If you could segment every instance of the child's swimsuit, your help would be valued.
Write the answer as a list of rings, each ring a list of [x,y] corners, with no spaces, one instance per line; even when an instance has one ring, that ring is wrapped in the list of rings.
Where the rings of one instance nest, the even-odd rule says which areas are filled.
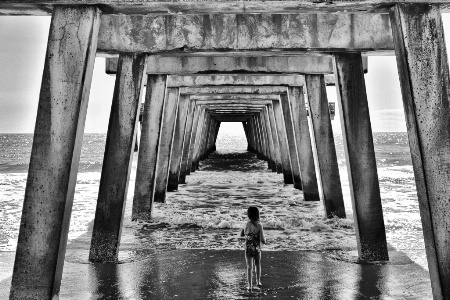
[[[254,225],[250,222],[249,221],[246,225],[246,226],[244,231],[246,239],[245,252],[247,256],[255,257],[256,256],[260,253],[261,249],[260,248],[260,243],[259,228]]]

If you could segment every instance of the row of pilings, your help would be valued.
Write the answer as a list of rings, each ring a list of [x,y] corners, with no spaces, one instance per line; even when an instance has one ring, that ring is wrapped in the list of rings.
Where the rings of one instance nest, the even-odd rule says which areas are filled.
[[[164,202],[166,192],[174,189],[213,150],[220,122],[243,122],[250,150],[267,160],[272,171],[282,172],[284,181],[303,191],[305,201],[322,199],[327,216],[345,217],[323,74],[328,72],[318,71],[324,52],[334,70],[352,201],[359,258],[363,261],[386,261],[388,255],[361,53],[367,51],[395,51],[399,71],[433,293],[435,299],[450,299],[449,203],[450,159],[450,108],[448,96],[449,71],[439,4],[398,4],[396,0],[381,8],[383,13],[350,15],[329,3],[338,14],[315,15],[314,10],[304,14],[259,15],[171,16],[128,16],[136,11],[136,1],[111,7],[81,6],[75,2],[68,6],[53,6],[44,1],[12,1],[0,4],[0,9],[7,14],[34,11],[53,11],[41,90],[10,295],[10,299],[51,299],[58,296],[62,274],[94,61],[97,52],[120,53],[94,224],[90,257],[91,261],[116,261],[118,251],[143,83],[148,73],[143,114],[132,217],[136,219],[150,218],[153,202]],[[201,85],[170,85],[167,74],[181,74],[189,58],[179,65],[158,65],[166,58],[159,58],[152,66],[148,54],[194,51],[216,54],[221,51],[257,51],[257,55],[268,50],[317,52],[315,56],[302,58],[303,64],[294,65],[303,70],[292,71],[292,63],[285,64],[285,71],[263,71],[275,78],[281,73],[302,73],[305,81],[290,86],[278,79],[256,86],[254,79],[243,86],[240,80],[214,86],[212,81]],[[241,62],[225,72],[237,76],[243,69],[252,74],[261,72],[261,63],[273,60],[282,64],[286,59],[269,51],[270,55],[255,57],[246,65]],[[211,74],[217,66],[211,63],[196,73]],[[174,67],[171,72],[151,71],[155,67]],[[163,31],[158,24],[173,25],[171,30]],[[268,30],[253,30],[255,22]],[[198,24],[207,24],[211,30],[200,30]],[[308,111],[305,106],[304,89],[307,95]],[[138,8],[149,12],[145,5]]]

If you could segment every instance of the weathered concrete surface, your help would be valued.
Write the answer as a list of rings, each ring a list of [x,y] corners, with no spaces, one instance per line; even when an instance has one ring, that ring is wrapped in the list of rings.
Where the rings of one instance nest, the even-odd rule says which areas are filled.
[[[66,261],[60,298],[70,300],[103,298],[108,299],[134,298],[139,299],[209,299],[213,300],[228,299],[277,299],[432,299],[428,272],[413,262],[401,252],[390,251],[392,261],[388,264],[366,265],[331,259],[328,253],[305,251],[270,251],[262,253],[262,289],[250,293],[246,291],[245,264],[243,250],[174,250],[161,252],[148,252],[143,260],[119,264],[85,264]],[[4,299],[9,285],[9,279],[0,282],[0,298]],[[8,258],[2,258],[3,263]]]
[[[269,100],[279,100],[279,95],[262,95],[256,94],[258,95],[250,94],[229,94],[223,95],[217,94],[203,95],[191,95],[190,99],[197,102],[204,101],[209,101],[216,100],[220,103],[220,100],[225,100],[229,103],[242,103],[259,101],[263,102]]]
[[[267,106],[268,114],[268,120],[269,120],[272,132],[272,137],[274,146],[275,154],[276,171],[277,173],[281,173],[282,172],[282,168],[281,153],[278,135],[277,129],[274,116],[273,108],[273,104],[272,103]]]
[[[194,114],[193,127],[192,131],[190,144],[186,174],[189,175],[191,171],[195,173],[195,168],[193,167],[196,145],[198,142],[199,135],[200,129],[200,123],[202,119],[205,112],[205,110],[203,106],[198,106],[196,109],[196,113]]]
[[[165,100],[167,76],[163,75],[149,75],[147,79],[147,87],[143,113],[142,128],[139,154],[136,174],[135,191],[133,201],[132,220],[140,219],[145,220],[151,218],[154,197],[155,185],[156,169],[159,145],[161,124],[166,98]]]
[[[449,187],[450,175],[448,168],[450,161],[450,146],[449,69],[442,22],[439,7],[428,5],[401,5],[393,8],[391,12],[391,19],[395,41],[397,61],[407,123],[408,135],[414,170],[428,262],[429,267],[434,299],[450,299],[450,230],[450,201],[450,191]]]
[[[292,174],[292,170],[291,163],[287,141],[287,137],[286,130],[284,125],[283,116],[280,105],[279,101],[273,101],[273,106],[274,117],[276,125],[278,135],[282,165],[284,181],[285,184],[292,184],[294,183]]]
[[[288,89],[289,101],[291,105],[294,129],[296,133],[295,138],[298,154],[302,182],[303,196],[306,201],[316,201],[320,200],[320,195],[319,191],[311,142],[310,133],[306,109],[305,101],[302,88],[295,87],[291,87]]]
[[[302,186],[299,161],[298,157],[298,153],[295,140],[296,140],[296,134],[299,134],[294,131],[291,109],[289,102],[288,95],[283,93],[280,97],[280,105],[282,110],[285,128],[286,128],[287,140],[288,149],[291,163],[292,173],[293,178],[294,182],[294,187],[301,190]]]
[[[178,88],[167,88],[166,101],[163,111],[163,115],[161,123],[160,134],[160,139],[158,147],[158,158],[156,162],[155,187],[154,198],[154,202],[165,202],[165,198],[167,187],[169,169],[172,152],[174,136],[174,129],[178,111],[178,104],[180,96]]]
[[[182,155],[182,159],[180,167],[180,171],[179,182],[180,184],[184,184],[186,183],[185,179],[188,172],[188,163],[189,153],[191,142],[191,140],[195,115],[195,114],[198,110],[196,106],[194,101],[192,101],[188,116],[187,115],[186,125],[186,129],[184,139],[183,150]]]
[[[334,217],[345,218],[346,216],[343,196],[336,153],[333,133],[329,111],[325,83],[323,75],[305,75],[306,87],[307,87],[309,115],[312,127],[312,135],[317,156],[317,167],[321,192],[322,200],[324,205],[326,217],[330,218]]]
[[[148,58],[148,68],[147,72],[150,74],[169,74],[182,75],[220,73],[247,73],[256,74],[267,73],[271,75],[274,73],[283,74],[308,73],[333,74],[333,64],[331,56],[307,56],[303,55],[295,56],[277,56],[273,57],[267,56],[246,57],[238,56],[224,56],[227,54],[222,52],[222,56],[207,57],[195,56],[167,56],[153,55]],[[106,58],[106,74],[115,74],[117,67],[117,58]]]
[[[175,129],[173,141],[172,152],[169,169],[168,181],[167,186],[167,191],[174,191],[178,189],[178,182],[179,174],[181,159],[183,148],[184,136],[189,106],[190,105],[189,96],[185,95],[181,95],[179,100],[177,117],[175,125]]]
[[[216,85],[235,85],[258,86],[260,85],[267,86],[273,85],[278,86],[282,85],[287,86],[304,86],[304,77],[299,75],[248,75],[243,74],[239,75],[185,75],[187,76],[173,75],[169,76],[168,87],[196,87]]]
[[[214,96],[217,94],[269,94],[275,94],[287,93],[287,86],[205,86],[201,87],[180,87],[180,94],[198,95],[199,94],[207,96]]]
[[[98,196],[89,257],[90,261],[100,262],[117,261],[118,257],[123,216],[127,194],[134,145],[135,131],[139,109],[146,64],[146,55],[125,54],[119,58],[119,71],[116,80],[110,116]]]
[[[100,17],[100,11],[94,7],[72,8],[60,8],[54,10],[50,31],[44,68],[38,109],[21,220],[10,299],[50,299],[59,293],[61,279],[79,161],[95,55]]]
[[[268,113],[268,109],[267,105],[266,105],[262,113],[263,123],[265,124],[266,128],[266,132],[269,149],[269,168],[274,172],[276,172],[276,157],[273,138],[273,132],[269,119]]]
[[[337,91],[341,120],[344,147],[348,171],[350,190],[354,214],[354,219],[358,250],[360,259],[364,261],[373,261],[388,260],[388,256],[386,238],[377,170],[367,98],[360,54],[335,54]]]
[[[179,14],[220,14],[225,12],[230,13],[292,13],[292,11],[300,11],[306,13],[364,13],[368,12],[377,13],[385,13],[396,3],[410,3],[410,0],[367,0],[363,1],[359,0],[342,0],[337,2],[313,1],[306,0],[290,1],[277,1],[273,0],[263,1],[256,1],[222,2],[214,0],[201,1],[197,0],[186,2],[166,2],[154,0],[136,0],[124,2],[123,0],[8,0],[4,0],[0,5],[0,15],[49,15],[55,5],[61,4],[70,5],[97,5],[102,9],[105,14],[131,14],[135,15],[144,14],[168,15]],[[450,5],[446,0],[422,0],[414,3],[430,3],[441,4],[447,12]]]
[[[235,53],[241,51],[267,51],[280,50],[296,52],[313,51],[393,51],[393,45],[392,35],[388,14],[292,14],[275,15],[267,14],[244,14],[240,15],[225,14],[221,15],[177,15],[163,16],[141,15],[130,16],[124,15],[103,15],[100,28],[97,52],[106,53],[137,52],[151,53],[172,52],[190,53],[213,51],[221,52],[228,51]]]

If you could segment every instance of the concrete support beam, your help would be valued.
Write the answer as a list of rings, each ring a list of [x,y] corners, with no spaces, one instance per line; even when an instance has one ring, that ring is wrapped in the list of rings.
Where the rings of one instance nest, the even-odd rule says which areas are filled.
[[[116,80],[111,110],[100,183],[89,257],[91,262],[117,262],[119,250],[121,229],[127,194],[134,145],[135,131],[139,109],[146,64],[146,55],[124,54],[119,58],[119,70]]]
[[[100,11],[94,7],[58,7],[53,10],[42,80],[40,95],[23,208],[10,293],[10,299],[57,299],[59,293],[71,213],[82,142],[91,81],[96,53],[98,31],[100,19]]]
[[[315,166],[311,142],[310,133],[305,102],[302,88],[298,87],[290,87],[288,90],[289,100],[291,105],[294,129],[296,133],[295,138],[298,154],[301,175],[304,200],[307,201],[316,201],[320,200],[320,196],[316,174]]]
[[[250,103],[268,101],[271,103],[270,101],[275,100],[279,100],[279,96],[275,94],[276,95],[246,94],[229,94],[223,95],[219,94],[209,95],[204,95],[198,94],[200,95],[191,95],[190,99],[199,103],[202,101],[210,101],[207,103],[212,103],[213,100],[219,102],[223,101],[227,101],[227,103]]]
[[[377,171],[366,91],[362,68],[361,55],[357,53],[335,54],[337,90],[345,152],[347,163],[351,195],[353,208],[359,258],[364,261],[373,261],[388,260],[388,254]]]
[[[266,14],[247,14],[187,15],[156,16],[148,15],[103,15],[99,35],[98,52],[105,53],[114,53],[131,52],[155,54],[165,52],[181,53],[185,56],[190,53],[215,52],[223,57],[223,52],[230,52],[237,56],[242,51],[253,51],[252,55],[257,57],[259,53],[271,51],[302,54],[306,51],[358,51],[362,52],[375,51],[388,51],[392,53],[393,47],[392,35],[388,14],[284,14],[278,15]]]
[[[188,172],[188,161],[190,148],[191,144],[191,140],[193,129],[195,114],[198,110],[194,101],[191,101],[190,104],[189,113],[186,122],[186,129],[184,138],[182,158],[180,169],[179,183],[181,184],[185,184],[186,182],[186,176]]]
[[[305,78],[307,90],[309,114],[312,127],[311,133],[314,142],[312,144],[315,148],[317,155],[316,160],[319,180],[322,198],[325,210],[326,217],[330,218],[334,217],[345,218],[346,216],[338,165],[334,139],[328,105],[324,75],[306,75]]]
[[[262,112],[263,122],[267,128],[265,128],[266,132],[266,137],[268,142],[269,152],[269,169],[270,169],[274,172],[276,172],[276,161],[274,144],[273,137],[273,132],[270,123],[268,115],[268,111],[267,104]]]
[[[285,56],[257,56],[253,57],[231,56],[227,56],[225,52],[220,56],[209,57],[195,56],[167,56],[153,55],[148,57],[148,74],[166,74],[181,75],[204,74],[207,72],[214,75],[251,73],[249,75],[257,74],[260,76],[266,74],[270,75],[277,74],[291,74],[308,73],[333,74],[333,61],[331,56],[315,56],[311,55]],[[117,67],[117,58],[106,58],[106,74],[115,74]],[[261,79],[256,80],[256,82],[260,81]]]
[[[201,118],[204,112],[204,108],[200,106],[196,106],[196,110],[194,115],[192,132],[191,135],[191,139],[189,149],[187,167],[186,171],[186,175],[190,175],[190,171],[194,172],[196,170],[191,166],[193,165],[193,161],[195,149],[195,145],[196,145],[198,139],[199,125]]]
[[[287,86],[204,86],[202,87],[180,87],[180,94],[199,95],[210,96],[214,96],[218,94],[252,94],[261,95],[259,94],[268,95],[275,95],[283,93],[287,93]]]
[[[183,148],[184,136],[186,125],[186,121],[189,109],[190,101],[188,95],[181,95],[179,100],[178,107],[178,112],[175,127],[175,131],[173,140],[172,153],[170,163],[168,179],[167,191],[174,191],[178,190],[179,174],[182,154]]]
[[[277,126],[275,120],[273,108],[273,104],[272,103],[267,106],[268,112],[268,117],[270,124],[272,132],[272,137],[274,146],[275,154],[276,172],[278,173],[282,173],[283,169],[282,165],[281,150],[278,135]]]
[[[290,158],[288,145],[287,142],[287,137],[286,130],[283,119],[283,115],[281,107],[279,101],[273,101],[273,109],[275,121],[277,129],[278,136],[279,142],[282,165],[284,180],[284,184],[292,184],[294,183]]]
[[[312,2],[307,0],[289,1],[277,1],[273,0],[265,1],[228,2],[206,1],[195,0],[187,2],[169,2],[142,0],[136,0],[129,2],[125,2],[121,0],[45,0],[4,0],[0,5],[0,15],[49,15],[54,7],[59,4],[72,5],[100,5],[104,10],[104,14],[122,14],[137,15],[141,14],[170,15],[195,14],[193,15],[230,13],[241,14],[269,13],[280,14],[291,13],[297,11],[305,13],[326,13],[330,14],[341,13],[386,13],[393,4],[400,3],[409,3],[412,1],[402,0],[372,0],[360,1],[344,0],[337,2]],[[440,4],[448,11],[449,3],[445,0],[421,0],[414,3],[431,3]]]
[[[147,87],[143,113],[142,128],[139,154],[136,173],[135,192],[133,200],[132,219],[136,219],[147,220],[151,218],[155,189],[155,183],[161,127],[164,107],[166,100],[165,96],[167,79],[167,75],[149,75],[147,79]]]
[[[186,76],[174,75],[169,77],[168,86],[171,87],[193,87],[212,86],[210,85],[219,86],[241,85],[248,86],[282,86],[280,85],[289,86],[304,86],[304,77],[299,75],[270,75],[256,74],[252,75],[242,74],[237,75],[190,75]]]
[[[414,5],[398,5],[392,8],[390,13],[395,44],[396,54],[408,131],[408,136],[414,170],[424,237],[433,294],[433,299],[450,299],[450,230],[450,191],[449,187],[450,175],[448,168],[450,161],[450,138],[449,71],[448,60],[444,37],[443,25],[439,5]]]
[[[296,139],[296,134],[294,130],[292,119],[291,108],[289,103],[288,94],[280,94],[280,103],[283,114],[284,122],[286,130],[287,138],[287,142],[290,159],[291,162],[292,174],[294,182],[294,187],[301,190],[302,189],[302,185],[300,172],[300,168],[297,149],[295,141]]]
[[[155,185],[154,202],[165,202],[165,199],[167,188],[169,169],[173,146],[175,122],[177,118],[178,108],[178,104],[180,96],[179,88],[167,88],[166,96],[167,98],[163,112],[163,114],[158,152],[158,158],[156,164],[156,172]]]

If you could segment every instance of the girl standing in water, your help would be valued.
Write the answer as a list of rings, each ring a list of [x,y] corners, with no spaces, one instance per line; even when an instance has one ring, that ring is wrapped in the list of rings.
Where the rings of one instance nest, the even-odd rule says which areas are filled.
[[[245,225],[241,232],[241,236],[245,238],[245,256],[247,268],[247,272],[248,288],[251,292],[252,288],[252,275],[253,265],[255,265],[256,271],[256,283],[258,287],[262,287],[261,280],[261,248],[260,243],[266,243],[262,224],[259,221],[260,216],[259,211],[257,207],[252,206],[248,208],[247,214],[249,221]]]

